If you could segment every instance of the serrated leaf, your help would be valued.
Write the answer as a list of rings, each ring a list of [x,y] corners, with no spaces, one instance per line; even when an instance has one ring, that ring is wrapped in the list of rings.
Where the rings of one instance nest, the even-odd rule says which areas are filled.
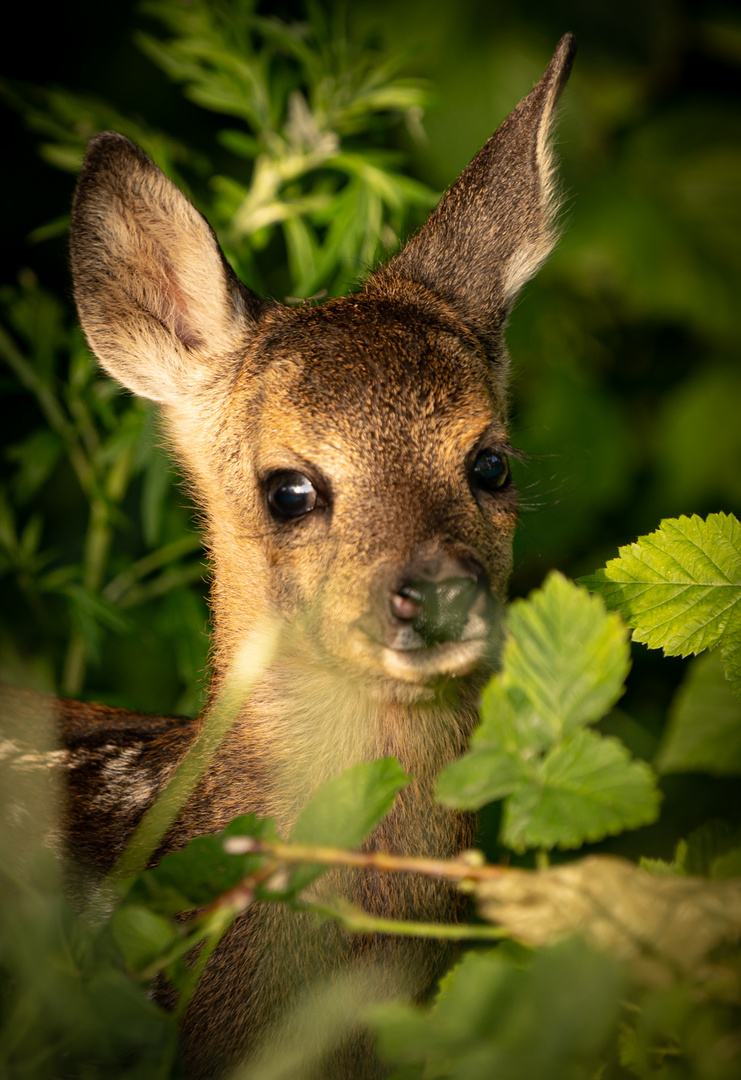
[[[710,514],[705,521],[696,515],[664,520],[657,531],[619,549],[619,556],[593,575],[580,580],[601,595],[609,608],[618,611],[634,629],[633,638],[653,648],[663,648],[666,655],[689,655],[717,645],[741,599],[741,524],[731,514]]]
[[[509,796],[525,779],[523,760],[520,755],[485,746],[452,763],[441,772],[437,779],[437,798],[442,804],[461,809],[478,809],[488,803]]]
[[[704,771],[722,775],[741,773],[741,701],[724,675],[719,652],[713,652],[694,661],[671,706],[667,731],[657,756],[657,766],[661,772]]]
[[[555,571],[549,575],[543,587],[528,598],[512,604],[508,617],[509,636],[503,660],[508,685],[520,689],[530,700],[533,710],[551,735],[550,743],[603,716],[620,696],[629,665],[629,654],[625,631],[619,619],[605,614],[603,605]]]
[[[519,685],[511,686],[507,673],[507,658],[509,654],[505,649],[503,670],[499,676],[492,679],[484,689],[480,710],[482,721],[473,733],[470,742],[472,750],[487,747],[518,753],[531,753],[551,745],[553,741],[552,730],[533,705],[527,692]]]
[[[502,670],[483,691],[482,723],[472,737],[470,753],[445,768],[438,778],[438,798],[444,805],[474,810],[493,800],[506,798],[502,841],[520,851],[527,847],[572,847],[654,820],[657,800],[653,775],[647,766],[631,762],[628,753],[619,741],[584,732],[583,725],[600,719],[620,696],[629,664],[627,633],[619,618],[605,612],[603,603],[557,573],[551,574],[542,589],[511,606]]]
[[[518,788],[504,806],[503,841],[516,852],[530,847],[567,849],[652,822],[657,818],[659,798],[651,769],[644,763],[630,760],[630,754],[619,740],[583,730],[554,749],[538,764],[529,781]]]

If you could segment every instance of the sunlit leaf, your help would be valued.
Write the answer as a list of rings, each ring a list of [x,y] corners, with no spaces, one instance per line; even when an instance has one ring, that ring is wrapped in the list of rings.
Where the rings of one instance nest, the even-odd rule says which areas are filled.
[[[292,840],[301,843],[326,844],[350,848],[359,846],[368,834],[389,812],[399,791],[411,780],[394,757],[371,762],[359,762],[323,784],[300,814],[292,834]]]
[[[513,849],[562,847],[571,848],[655,820],[659,801],[650,767],[634,761],[620,741],[584,731],[584,725],[599,720],[621,695],[629,661],[626,631],[619,619],[606,613],[601,602],[554,572],[539,591],[511,606],[501,672],[485,688],[482,703],[482,722],[471,738],[470,752],[444,769],[438,778],[437,797],[447,806],[474,810],[493,800],[505,798],[501,841]]]
[[[501,799],[511,794],[527,781],[527,773],[521,755],[490,747],[482,747],[452,763],[439,775],[437,787],[437,797],[444,804],[463,809],[477,809],[490,802]]]
[[[609,608],[619,612],[634,629],[633,638],[653,648],[663,648],[665,654],[686,656],[716,645],[741,597],[741,525],[731,514],[710,514],[704,521],[696,515],[664,520],[658,530],[619,550],[619,557],[608,562],[605,568],[582,580],[587,586],[600,594]]]
[[[515,687],[528,698],[533,710],[549,733],[552,742],[603,716],[621,695],[629,666],[629,655],[625,632],[619,619],[605,614],[603,605],[558,574],[552,572],[541,589],[533,593],[527,601],[517,601],[511,605],[508,617],[509,640],[503,658],[507,686]]]

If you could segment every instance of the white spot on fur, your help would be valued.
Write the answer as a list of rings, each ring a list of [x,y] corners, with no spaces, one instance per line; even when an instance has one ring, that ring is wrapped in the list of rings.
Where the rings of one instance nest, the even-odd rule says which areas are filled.
[[[21,749],[18,744],[11,740],[2,740],[0,743],[0,762],[12,756],[21,752]]]
[[[12,740],[3,740],[0,744],[0,761],[7,760],[12,760],[12,767],[22,771],[31,771],[41,769],[48,769],[64,765],[68,758],[68,751],[61,749],[46,751],[39,751],[25,748]]]
[[[157,782],[149,769],[143,769],[138,763],[143,751],[142,743],[120,749],[112,746],[104,748],[110,752],[109,759],[101,768],[101,776],[104,785],[95,800],[97,807],[108,810],[117,809],[126,811],[137,810],[147,805],[157,792]]]

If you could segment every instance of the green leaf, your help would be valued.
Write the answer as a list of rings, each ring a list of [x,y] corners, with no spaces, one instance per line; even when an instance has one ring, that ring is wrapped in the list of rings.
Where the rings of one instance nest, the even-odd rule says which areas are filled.
[[[390,810],[398,793],[410,780],[395,757],[389,757],[371,762],[360,762],[327,781],[321,786],[299,816],[291,837],[294,842],[352,848],[358,847]]]
[[[437,797],[442,804],[461,809],[477,809],[493,800],[505,798],[502,839],[510,847],[568,848],[647,823],[655,819],[658,797],[650,767],[632,761],[621,742],[584,731],[584,725],[600,719],[620,696],[629,664],[627,634],[619,618],[606,613],[601,601],[554,572],[539,591],[512,605],[508,619],[508,636],[503,655],[502,671],[487,685],[482,702],[482,724],[473,734],[469,753],[443,770],[438,778]]]
[[[477,809],[488,803],[508,796],[519,787],[525,777],[523,759],[517,754],[498,750],[492,747],[483,747],[452,763],[439,774],[437,785],[437,798],[442,804],[461,809]]]
[[[601,595],[609,608],[618,611],[634,629],[633,638],[653,648],[663,648],[665,654],[685,656],[712,647],[718,643],[741,599],[741,524],[731,514],[710,514],[705,521],[696,515],[664,520],[657,531],[619,549],[619,557],[581,582]],[[734,616],[733,626],[738,628],[738,616]],[[736,645],[730,649],[736,656]]]
[[[397,794],[410,780],[395,757],[390,757],[371,762],[360,762],[327,781],[321,786],[300,814],[291,837],[294,842],[356,849],[391,809]],[[324,872],[328,867],[312,864],[299,867],[291,873],[291,890],[301,890]]]
[[[741,701],[724,675],[719,652],[717,650],[694,661],[672,704],[666,734],[657,756],[657,766],[661,772],[703,771],[721,775],[738,774],[741,770]]]
[[[138,875],[124,886],[127,904],[145,905],[153,912],[165,915],[174,915],[200,907],[217,899],[263,864],[264,855],[232,855],[225,852],[223,843],[225,836],[249,836],[261,839],[276,839],[277,833],[272,819],[260,819],[250,814],[235,818],[221,834],[198,837],[182,850],[165,856],[157,866]]]
[[[555,571],[547,579],[542,589],[512,604],[508,618],[509,639],[504,655],[507,684],[519,689],[526,695],[541,723],[550,736],[548,745],[605,715],[621,694],[629,666],[629,652],[624,629],[619,619],[605,614],[603,605]]]
[[[527,847],[568,849],[653,822],[658,815],[659,797],[651,770],[645,763],[632,761],[626,748],[617,739],[601,737],[592,732],[583,730],[551,751],[538,766],[532,779],[518,788],[504,806],[503,841],[515,851],[524,851]]]
[[[110,926],[113,937],[128,968],[134,971],[141,971],[163,954],[167,952],[178,939],[177,931],[169,920],[146,907],[135,904],[125,904],[115,910],[111,918]]]
[[[463,1080],[522,1080],[544,1076],[551,1080],[568,1080],[599,1075],[600,1054],[618,1016],[623,977],[615,959],[592,950],[576,939],[539,951],[528,966],[510,961],[502,951],[467,954],[444,980],[434,1005],[423,1008],[394,1004],[378,1006],[371,1012],[371,1023],[378,1033],[380,1052],[386,1060],[407,1067],[394,1075]]]

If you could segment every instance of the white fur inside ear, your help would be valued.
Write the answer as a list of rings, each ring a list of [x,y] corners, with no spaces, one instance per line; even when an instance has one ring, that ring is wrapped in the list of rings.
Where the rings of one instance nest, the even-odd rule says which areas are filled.
[[[502,269],[502,293],[505,306],[511,306],[524,285],[537,274],[547,260],[559,238],[559,231],[556,226],[556,218],[561,205],[561,200],[555,180],[555,162],[551,135],[555,114],[556,98],[542,111],[535,144],[535,157],[539,183],[541,224],[537,240],[523,243],[514,251]]]
[[[256,327],[239,283],[227,266],[210,226],[179,190],[136,147],[116,135],[102,135],[93,145],[87,170],[83,171],[73,214],[72,248],[76,298],[81,321],[91,346],[104,368],[128,389],[161,404],[176,405],[211,384],[240,351]]]
[[[549,257],[555,242],[550,236],[537,243],[525,244],[518,248],[508,260],[503,270],[502,277],[502,293],[504,305],[510,307],[525,284],[534,277]]]

